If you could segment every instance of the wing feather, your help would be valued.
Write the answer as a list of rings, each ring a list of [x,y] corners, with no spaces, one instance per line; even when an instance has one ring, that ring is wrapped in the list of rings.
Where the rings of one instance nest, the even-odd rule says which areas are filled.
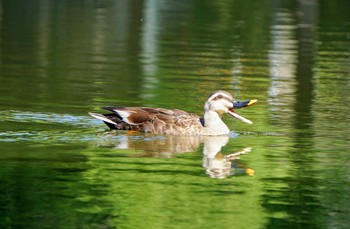
[[[195,128],[201,126],[200,117],[194,114],[191,114],[185,111],[176,109],[153,108],[145,107],[121,107],[103,107],[107,110],[113,112],[109,116],[104,114],[104,119],[98,118],[109,124],[110,127],[114,125],[115,129],[125,130],[129,130],[131,129],[143,132],[146,132],[158,134],[172,134],[180,132],[184,133],[189,132],[191,128]],[[110,122],[105,119],[110,119],[113,118]]]

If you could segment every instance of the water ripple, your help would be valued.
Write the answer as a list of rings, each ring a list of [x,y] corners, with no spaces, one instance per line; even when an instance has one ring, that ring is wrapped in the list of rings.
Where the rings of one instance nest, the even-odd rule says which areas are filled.
[[[33,123],[42,123],[57,124],[61,124],[75,126],[89,126],[98,124],[100,122],[97,120],[91,119],[86,116],[75,116],[68,114],[45,113],[38,112],[22,111],[10,110],[5,111],[0,111],[1,121],[4,122],[19,122],[24,123],[28,122]]]
[[[0,123],[7,123],[2,126],[8,126],[8,123],[20,123],[16,126],[22,128],[18,130],[2,128],[0,135],[0,142],[21,142],[25,141],[41,143],[77,142],[90,141],[96,138],[94,130],[99,127],[100,121],[92,119],[86,116],[75,116],[68,114],[45,113],[25,111],[8,110],[6,111],[0,111],[1,121]],[[21,123],[40,124],[45,124],[45,128],[43,131],[42,128],[26,130]],[[71,127],[68,129],[56,128],[48,128],[47,125],[56,125],[58,124],[67,127]]]

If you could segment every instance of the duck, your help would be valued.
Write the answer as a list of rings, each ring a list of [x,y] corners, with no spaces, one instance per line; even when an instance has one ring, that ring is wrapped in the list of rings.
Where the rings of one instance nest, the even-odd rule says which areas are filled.
[[[236,113],[234,109],[237,109],[250,106],[258,102],[256,99],[241,101],[236,101],[229,92],[222,90],[218,90],[211,93],[208,97],[204,105],[204,114],[202,117],[182,110],[176,109],[155,108],[147,107],[137,107],[107,106],[102,108],[107,110],[111,113],[103,114],[89,112],[89,115],[104,122],[110,129],[117,130],[124,130],[166,135],[188,135],[192,136],[196,135],[203,136],[211,135],[215,136],[222,135],[227,135],[231,132],[222,119],[223,114],[227,114],[235,118],[248,124],[252,124],[253,122]]]

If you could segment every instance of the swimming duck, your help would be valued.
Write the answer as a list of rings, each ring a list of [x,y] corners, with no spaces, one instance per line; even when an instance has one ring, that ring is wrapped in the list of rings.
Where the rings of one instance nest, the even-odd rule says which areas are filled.
[[[227,135],[230,131],[221,118],[225,113],[246,123],[251,124],[253,123],[251,121],[235,113],[234,109],[250,106],[256,103],[256,99],[240,102],[235,100],[230,93],[220,90],[210,94],[204,105],[204,116],[202,117],[182,110],[174,109],[155,108],[143,107],[125,107],[113,106],[103,107],[107,110],[111,112],[107,114],[88,113],[93,117],[103,121],[110,129],[125,130],[129,130],[157,134],[184,135]]]

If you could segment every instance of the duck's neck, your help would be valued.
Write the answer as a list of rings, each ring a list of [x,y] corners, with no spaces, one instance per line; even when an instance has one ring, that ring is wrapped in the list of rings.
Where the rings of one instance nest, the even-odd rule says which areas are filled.
[[[210,129],[210,131],[214,134],[228,134],[229,132],[229,130],[225,123],[222,121],[221,117],[217,112],[209,110],[206,110],[204,114],[204,127]]]

